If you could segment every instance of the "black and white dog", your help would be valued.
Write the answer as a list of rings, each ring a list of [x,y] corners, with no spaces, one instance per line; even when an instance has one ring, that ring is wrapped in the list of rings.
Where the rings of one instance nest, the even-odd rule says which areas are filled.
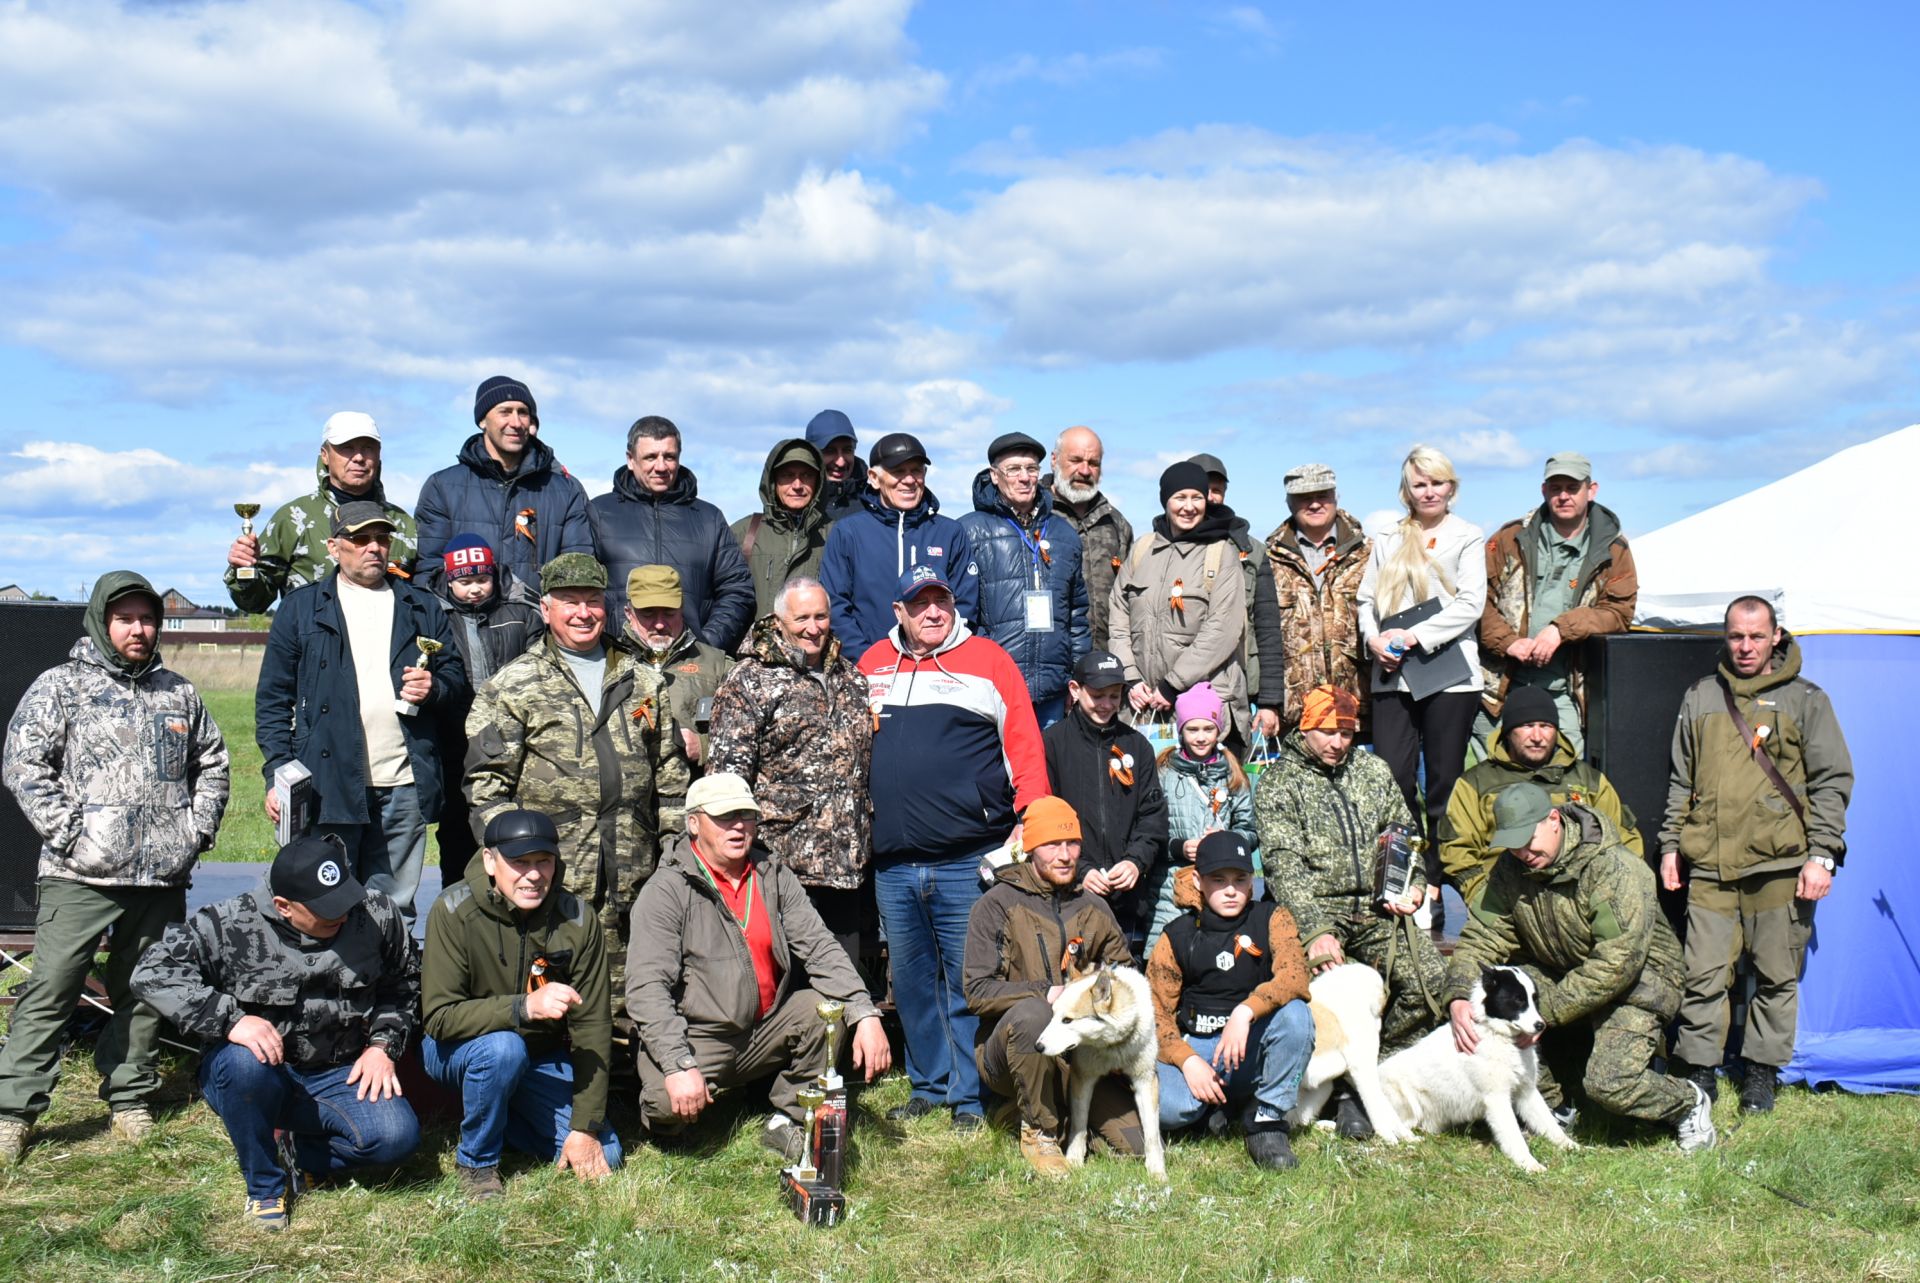
[[[1562,1149],[1579,1148],[1556,1121],[1537,1088],[1538,1062],[1534,1042],[1547,1025],[1536,1004],[1536,989],[1530,977],[1517,967],[1485,967],[1471,995],[1473,1023],[1480,1039],[1472,1055],[1459,1052],[1451,1023],[1441,1025],[1420,1042],[1380,1063],[1381,1086],[1403,1120],[1420,1131],[1437,1132],[1485,1120],[1503,1154],[1524,1170],[1535,1173],[1546,1170],[1531,1154],[1520,1124]]]

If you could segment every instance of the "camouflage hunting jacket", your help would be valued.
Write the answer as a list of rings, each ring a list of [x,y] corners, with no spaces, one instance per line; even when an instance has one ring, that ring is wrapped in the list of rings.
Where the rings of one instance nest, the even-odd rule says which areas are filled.
[[[1551,1026],[1563,1026],[1623,1003],[1669,1018],[1678,1010],[1683,973],[1679,943],[1659,906],[1653,873],[1644,859],[1626,848],[1614,823],[1583,806],[1568,803],[1560,809],[1565,822],[1561,855],[1544,869],[1533,870],[1503,852],[1480,899],[1473,905],[1449,966],[1447,1001],[1468,997],[1483,965],[1519,965],[1527,969],[1537,985],[1539,1010]]]
[[[1359,522],[1344,510],[1337,510],[1332,534],[1334,550],[1317,583],[1299,547],[1296,527],[1290,518],[1267,537],[1266,552],[1279,603],[1285,654],[1284,706],[1280,711],[1283,728],[1297,726],[1307,692],[1325,683],[1351,692],[1359,699],[1361,726],[1366,727],[1370,710],[1370,666],[1361,632],[1356,598],[1372,550]]]
[[[657,861],[660,825],[657,781],[683,754],[660,680],[622,645],[608,644],[600,710],[597,718],[550,633],[533,649],[507,664],[477,692],[467,723],[468,748],[465,785],[476,840],[484,840],[485,825],[500,812],[520,806],[547,814],[558,829],[566,889],[593,906],[606,926],[618,926]]]
[[[209,1047],[219,1045],[242,1016],[257,1016],[271,1023],[284,1041],[286,1063],[303,1070],[335,1067],[352,1062],[374,1040],[382,1042],[395,1062],[401,1058],[417,1025],[420,996],[419,958],[403,917],[390,899],[375,891],[349,912],[337,936],[322,940],[296,932],[275,910],[265,888],[200,908],[185,922],[168,927],[162,939],[143,956],[130,979],[134,993],[182,1031]]]
[[[1041,486],[1053,494],[1055,512],[1075,530],[1081,541],[1082,570],[1087,592],[1091,647],[1101,649],[1109,648],[1110,593],[1119,569],[1134,543],[1133,527],[1104,494],[1098,494],[1084,510],[1066,501],[1054,487],[1054,477],[1050,474],[1042,478]]]
[[[229,755],[221,733],[192,684],[155,659],[135,677],[105,660],[91,637],[82,637],[71,647],[69,660],[39,675],[22,698],[9,724],[0,775],[42,840],[37,875],[99,886],[184,887],[197,856],[212,845],[229,797]]]
[[[1268,892],[1294,915],[1304,946],[1346,919],[1383,914],[1373,903],[1374,861],[1378,836],[1390,822],[1414,825],[1404,797],[1385,762],[1371,752],[1355,748],[1339,766],[1328,767],[1308,752],[1300,730],[1284,737],[1280,761],[1261,772],[1253,802]],[[1414,862],[1414,885],[1425,886],[1420,862]]]
[[[711,755],[710,735],[711,701],[735,661],[721,650],[699,639],[690,629],[682,632],[663,655],[656,656],[628,627],[622,643],[630,648],[637,664],[653,673],[664,687],[667,708],[678,728],[695,730],[700,740],[700,764],[690,761],[683,752],[663,764],[655,783],[660,797],[660,821],[662,838],[684,828],[684,798],[689,787],[707,768],[703,765]],[[708,705],[703,716],[701,705]]]
[[[757,840],[805,886],[855,890],[862,884],[871,851],[871,806],[867,785],[873,733],[867,678],[841,654],[838,638],[830,640],[822,669],[807,670],[770,615],[756,622],[748,638],[749,653],[731,670],[713,701],[711,771],[737,773],[748,781],[763,812]]]
[[[335,504],[324,461],[316,464],[317,489],[288,503],[274,512],[264,531],[258,533],[259,555],[254,579],[237,579],[238,568],[229,566],[223,578],[236,609],[254,613],[266,612],[285,594],[326,577],[335,566],[327,546]],[[402,508],[387,500],[379,480],[364,498],[379,503],[395,525],[390,553],[390,569],[404,577],[410,576],[416,555],[417,531],[413,518]]]

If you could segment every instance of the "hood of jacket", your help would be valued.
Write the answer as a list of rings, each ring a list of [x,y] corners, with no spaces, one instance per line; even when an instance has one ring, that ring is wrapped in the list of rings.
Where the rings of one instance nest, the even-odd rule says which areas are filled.
[[[84,615],[84,627],[87,638],[92,641],[95,654],[82,654],[79,647],[74,648],[73,657],[95,663],[117,674],[138,678],[160,663],[159,639],[157,635],[153,652],[147,660],[134,664],[125,659],[110,643],[105,610],[111,600],[132,591],[142,592],[152,597],[158,608],[164,605],[159,594],[145,577],[134,571],[110,571],[96,581]]]
[[[893,644],[899,655],[901,664],[930,662],[958,647],[973,635],[966,621],[956,615],[953,629],[943,642],[926,655],[916,657],[911,654],[905,641],[901,625],[897,623],[886,633],[886,638]]]
[[[1751,696],[1788,684],[1801,675],[1801,652],[1793,636],[1782,628],[1781,642],[1775,649],[1769,668],[1750,677],[1739,676],[1734,669],[1724,645],[1720,653],[1718,671],[1736,696]]]
[[[628,466],[624,462],[617,467],[612,480],[612,491],[621,501],[652,504],[691,505],[698,497],[697,478],[691,468],[680,466],[673,481],[666,491],[656,494],[644,488]]]
[[[486,449],[484,434],[476,431],[463,444],[458,455],[459,462],[481,477],[498,482],[527,481],[556,468],[554,452],[535,436],[530,437],[519,470],[510,476]]]
[[[992,469],[988,467],[976,474],[972,484],[972,499],[974,510],[1015,520],[1013,511],[999,491],[992,478]],[[1042,483],[1037,488],[1035,505],[1028,524],[1035,525],[1046,520],[1054,510],[1054,498],[1050,487]]]
[[[1231,507],[1223,504],[1209,506],[1199,523],[1190,531],[1176,533],[1172,529],[1169,519],[1164,512],[1154,518],[1153,529],[1160,536],[1170,542],[1210,543],[1220,539],[1234,540],[1236,524],[1244,532],[1247,524],[1235,515]]]
[[[1578,573],[1583,584],[1589,577],[1593,569],[1612,557],[1611,545],[1622,535],[1622,527],[1617,515],[1604,505],[1593,503],[1589,508],[1587,522],[1587,551]],[[1550,522],[1548,507],[1543,503],[1520,520],[1523,541],[1521,546],[1527,550],[1528,564],[1532,564],[1532,542],[1541,523]]]
[[[769,614],[756,621],[750,632],[747,644],[749,653],[769,667],[789,668],[799,672],[824,672],[833,668],[842,655],[839,637],[830,635],[823,656],[823,662],[818,670],[807,666],[801,653],[781,632],[775,616]]]
[[[826,490],[824,460],[819,450],[803,438],[789,438],[776,443],[764,462],[758,491],[766,525],[781,530],[802,530],[826,522]],[[801,462],[812,468],[821,480],[807,506],[796,514],[781,504],[775,489],[774,478],[776,472],[790,462]]]

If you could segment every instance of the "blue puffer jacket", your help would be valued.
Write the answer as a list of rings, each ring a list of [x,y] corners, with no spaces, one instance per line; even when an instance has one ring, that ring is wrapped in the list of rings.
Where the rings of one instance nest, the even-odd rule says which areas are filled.
[[[337,596],[338,570],[324,579],[288,594],[275,612],[256,687],[256,739],[263,755],[263,775],[270,788],[275,769],[296,759],[312,772],[319,824],[367,824],[367,762],[355,666]],[[428,823],[438,819],[443,799],[439,746],[446,733],[445,721],[458,715],[471,699],[465,668],[444,610],[436,598],[391,574],[387,579],[395,598],[392,639],[386,659],[396,693],[404,670],[418,661],[416,638],[425,636],[443,643],[429,663],[433,679],[428,698],[417,715],[398,718],[407,745],[421,811]]]
[[[979,610],[979,582],[968,536],[957,520],[939,515],[938,500],[929,489],[918,506],[904,513],[887,506],[873,488],[862,495],[860,506],[834,522],[823,555],[820,579],[829,596],[832,625],[846,655],[861,656],[895,626],[893,610],[901,575],[913,564],[937,568],[952,586],[958,614],[971,625]]]
[[[444,547],[457,534],[474,533],[488,540],[497,558],[537,592],[541,565],[564,552],[593,552],[584,487],[557,462],[551,449],[534,437],[517,472],[509,478],[485,448],[483,434],[476,432],[462,446],[456,463],[431,475],[422,488],[415,515],[419,536],[416,576],[429,591],[439,591]],[[517,530],[518,514],[530,508],[531,539]]]
[[[982,469],[973,482],[973,510],[958,522],[967,534],[979,580],[979,611],[975,631],[1000,644],[1018,664],[1036,705],[1063,695],[1074,663],[1092,647],[1080,537],[1064,519],[1053,519],[1053,496],[1047,488],[1039,489],[1033,531],[1023,533],[993,482],[991,469]],[[1046,632],[1028,631],[1024,594],[1038,587],[1051,592],[1054,628]],[[1043,544],[1047,561],[1028,541],[1034,532]]]
[[[720,508],[698,498],[698,482],[691,468],[680,467],[672,485],[659,496],[647,491],[624,462],[615,473],[612,491],[594,498],[588,506],[595,554],[607,567],[609,620],[622,620],[629,572],[642,565],[665,565],[677,571],[681,580],[685,625],[706,643],[730,654],[744,636],[757,613],[753,576]]]

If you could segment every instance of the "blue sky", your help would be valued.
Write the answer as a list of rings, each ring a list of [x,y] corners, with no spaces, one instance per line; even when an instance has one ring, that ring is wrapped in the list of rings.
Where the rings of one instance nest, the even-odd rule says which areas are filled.
[[[0,580],[66,594],[120,564],[214,601],[235,499],[284,500],[308,484],[320,422],[335,409],[366,409],[383,425],[389,488],[404,503],[470,432],[472,387],[496,371],[527,378],[540,400],[544,438],[595,493],[607,487],[631,419],[660,412],[682,424],[705,497],[746,512],[766,448],[826,405],[849,411],[867,443],[894,427],[922,433],[935,452],[934,490],[956,511],[992,434],[1092,424],[1108,443],[1109,491],[1144,522],[1164,463],[1204,448],[1227,458],[1236,506],[1263,532],[1283,517],[1278,477],[1309,458],[1336,466],[1347,505],[1363,513],[1391,503],[1398,459],[1417,441],[1448,449],[1465,477],[1460,511],[1489,526],[1536,502],[1539,461],[1559,448],[1586,448],[1628,531],[1646,531],[1919,417],[1920,259],[1914,11],[1898,5],[1324,6],[1134,3],[651,3],[263,0],[248,4],[0,3],[0,371],[15,411],[0,432]]]

